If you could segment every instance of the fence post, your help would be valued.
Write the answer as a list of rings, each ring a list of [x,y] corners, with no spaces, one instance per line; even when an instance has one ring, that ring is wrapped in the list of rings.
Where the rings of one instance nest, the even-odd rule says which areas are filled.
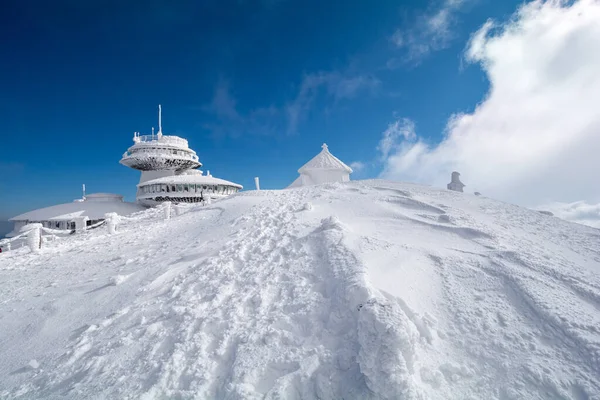
[[[164,204],[165,220],[169,220],[171,216],[171,207],[172,205],[170,201],[167,201],[162,204]]]
[[[81,216],[83,217],[77,217],[75,220],[76,228],[76,232],[79,233],[86,231],[87,227],[87,221],[90,219],[86,216]]]
[[[41,229],[37,227],[35,227],[28,232],[27,237],[27,242],[31,252],[35,253],[39,251],[39,249],[41,249],[42,242],[41,237]]]
[[[108,233],[111,234],[115,234],[116,232],[116,228],[119,221],[118,215],[115,213],[107,213],[105,214],[105,218],[107,225]]]

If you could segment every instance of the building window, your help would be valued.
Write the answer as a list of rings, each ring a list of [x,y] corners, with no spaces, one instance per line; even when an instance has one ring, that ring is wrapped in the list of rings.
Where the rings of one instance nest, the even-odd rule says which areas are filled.
[[[183,191],[182,184],[178,184],[177,187],[177,192],[181,192]]]

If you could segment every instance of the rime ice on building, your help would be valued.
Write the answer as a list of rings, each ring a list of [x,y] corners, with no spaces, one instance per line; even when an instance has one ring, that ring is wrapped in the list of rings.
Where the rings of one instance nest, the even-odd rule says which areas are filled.
[[[354,171],[352,169],[330,153],[326,144],[323,144],[321,152],[298,170],[299,176],[289,187],[289,188],[335,182],[348,182],[350,179],[349,175]]]
[[[196,168],[203,166],[195,152],[188,147],[188,141],[177,136],[163,135],[162,131],[161,108],[159,104],[159,128],[157,134],[147,135],[141,135],[134,133],[134,144],[124,153],[120,163],[128,167],[141,171],[141,175],[136,196],[138,202],[147,206],[153,206],[165,201],[193,203],[205,200],[209,197],[218,198],[238,192],[243,186],[221,179],[215,178],[208,173],[204,176],[202,171]]]
[[[463,192],[463,188],[466,186],[460,181],[460,173],[455,171],[453,171],[451,177],[451,182],[447,185],[447,189],[450,190],[459,192]]]
[[[9,219],[15,223],[14,230],[7,236],[15,236],[21,228],[29,224],[36,223],[40,223],[42,227],[59,230],[82,230],[103,220],[106,213],[115,213],[118,215],[126,216],[145,209],[146,208],[136,203],[132,203],[123,201],[123,196],[117,194],[105,193],[93,193],[95,194],[84,195],[82,199],[78,199],[73,202],[56,205],[31,211]]]

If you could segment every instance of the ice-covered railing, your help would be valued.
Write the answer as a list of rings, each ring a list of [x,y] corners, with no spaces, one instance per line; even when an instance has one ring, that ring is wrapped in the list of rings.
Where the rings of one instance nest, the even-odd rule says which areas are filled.
[[[198,156],[190,152],[184,152],[179,150],[177,154],[169,153],[167,149],[137,149],[132,151],[128,151],[123,154],[123,159],[130,158],[138,159],[142,157],[151,157],[155,158],[159,157],[165,159],[174,159],[172,160],[187,159],[195,161],[198,161]]]
[[[180,216],[188,212],[198,209],[199,206],[211,205],[212,201],[209,197],[206,201],[201,204],[173,204],[170,202],[164,202],[159,206],[148,210],[133,214],[132,216],[121,216],[115,213],[108,213],[104,216],[104,220],[92,225],[87,226],[87,217],[81,217],[76,220],[76,228],[71,230],[61,230],[46,228],[40,223],[32,223],[22,227],[19,234],[13,237],[0,240],[0,248],[4,253],[12,250],[13,245],[20,244],[20,247],[27,245],[32,252],[38,252],[45,243],[76,234],[81,234],[105,225],[108,234],[115,234],[120,230],[118,225],[139,223],[148,220],[157,220],[161,219],[168,220],[173,216]]]
[[[156,135],[138,135],[134,136],[134,143],[150,143],[154,142],[162,144],[174,145],[175,146],[188,148],[188,140],[176,136],[160,135]]]

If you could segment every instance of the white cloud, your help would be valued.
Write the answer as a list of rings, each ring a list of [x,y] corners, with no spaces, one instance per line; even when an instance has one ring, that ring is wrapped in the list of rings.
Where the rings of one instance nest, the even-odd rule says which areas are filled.
[[[391,38],[391,40],[397,48],[405,49],[407,53],[403,61],[406,62],[418,63],[430,53],[448,47],[451,41],[455,36],[453,31],[456,21],[456,15],[470,0],[444,0],[439,7],[423,14],[417,17],[415,24],[408,28],[400,28],[395,31]],[[388,62],[388,68],[394,68],[400,65],[401,61],[393,59]]]
[[[523,5],[506,25],[498,26],[490,21],[473,35],[466,49],[466,60],[481,65],[490,82],[489,92],[473,113],[453,116],[448,122],[444,139],[434,147],[417,138],[380,146],[385,157],[383,178],[406,179],[444,186],[453,170],[461,172],[461,178],[470,190],[477,190],[487,195],[526,205],[544,204],[553,201],[570,202],[583,199],[594,202],[600,201],[600,186],[597,182],[600,166],[600,73],[600,2],[593,0],[580,0],[574,3],[558,0],[536,1]]]
[[[557,217],[570,221],[598,228],[600,228],[600,204],[590,204],[584,201],[578,201],[580,202],[566,203],[551,203],[541,207],[537,207],[537,209],[550,211]]]
[[[300,122],[305,118],[321,90],[324,90],[327,96],[337,102],[344,99],[350,99],[356,97],[361,91],[373,91],[379,86],[380,82],[377,78],[369,75],[350,75],[334,71],[332,72],[322,72],[305,75],[300,86],[298,93],[294,100],[286,105],[285,109],[288,119],[288,133],[295,133]]]
[[[350,168],[352,168],[354,172],[359,172],[365,169],[366,168],[366,164],[360,161],[356,161],[349,164]]]
[[[413,121],[405,117],[404,119],[391,123],[385,131],[384,130],[383,136],[379,143],[378,148],[383,159],[387,159],[391,152],[401,150],[406,141],[411,141],[416,138],[415,125]]]

